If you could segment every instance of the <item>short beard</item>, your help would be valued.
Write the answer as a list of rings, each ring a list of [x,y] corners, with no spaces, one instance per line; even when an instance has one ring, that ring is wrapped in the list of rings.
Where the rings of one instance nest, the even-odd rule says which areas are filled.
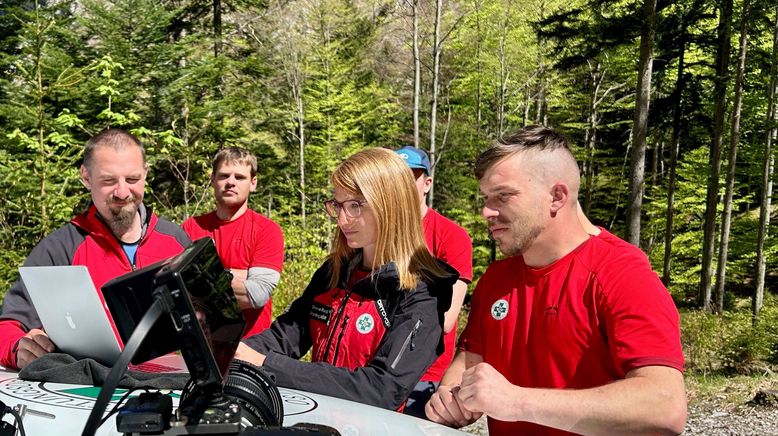
[[[109,221],[109,225],[114,235],[119,237],[128,231],[133,224],[135,216],[138,212],[138,209],[128,210],[123,209],[114,214],[113,210]]]
[[[518,240],[513,240],[506,246],[500,245],[500,250],[507,256],[522,255],[532,245],[543,230],[543,226],[539,225],[533,225],[530,227],[525,227],[521,229],[523,232]]]
[[[109,198],[109,206],[108,208],[111,213],[109,217],[105,217],[112,232],[117,238],[121,238],[133,225],[135,217],[139,210],[139,203],[136,198],[130,198],[131,203],[120,208],[118,210],[111,207],[111,203],[113,203],[113,198]]]

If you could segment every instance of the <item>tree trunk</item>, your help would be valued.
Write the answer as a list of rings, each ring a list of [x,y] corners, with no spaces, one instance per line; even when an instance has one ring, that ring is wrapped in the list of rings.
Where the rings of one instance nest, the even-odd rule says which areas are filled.
[[[44,106],[44,99],[46,91],[43,82],[43,72],[44,64],[43,53],[45,26],[40,15],[40,6],[39,2],[35,2],[35,54],[36,108],[39,155],[38,154],[40,173],[40,203],[41,237],[49,233],[49,220],[46,195],[47,195],[47,169],[48,155],[45,142],[46,112]]]
[[[523,126],[527,126],[529,122],[530,105],[531,101],[531,95],[530,84],[529,82],[525,84],[525,102],[523,120]]]
[[[756,258],[756,288],[752,300],[752,325],[758,325],[759,316],[763,303],[766,270],[765,272],[764,246],[769,230],[774,162],[772,150],[772,144],[778,135],[778,108],[776,108],[776,94],[778,90],[778,7],[776,5],[770,75],[770,82],[768,94],[768,110],[766,122],[767,134],[763,163],[762,192]]]
[[[663,271],[662,281],[666,287],[669,287],[671,279],[671,266],[674,212],[674,200],[676,180],[677,164],[680,148],[680,140],[681,122],[683,114],[683,94],[686,82],[684,77],[685,71],[685,48],[687,33],[685,17],[683,17],[682,29],[681,34],[679,59],[675,89],[676,97],[674,107],[673,120],[670,147],[670,159],[667,194],[666,223],[664,241],[664,248]]]
[[[305,134],[304,111],[302,88],[302,82],[296,79],[293,91],[296,107],[296,112],[298,128],[299,165],[300,189],[301,208],[302,228],[307,229],[306,216],[306,198],[305,189],[306,185],[305,162]]]
[[[440,36],[442,6],[442,0],[435,0],[435,7],[434,37],[433,46],[433,66],[432,91],[430,121],[430,145],[429,150],[431,163],[436,162],[436,156],[437,152],[436,145],[437,111],[440,81],[440,59],[442,48],[442,44]],[[427,203],[429,207],[433,207],[434,201],[434,186],[431,186],[427,196]],[[431,166],[431,175],[434,179],[435,170],[435,166]]]
[[[222,11],[221,0],[213,0],[212,4],[213,6],[213,17],[214,39],[214,56],[218,57],[221,51],[222,23],[222,19],[221,15]]]
[[[547,117],[545,116],[546,98],[545,93],[544,72],[542,68],[539,68],[538,80],[536,84],[536,101],[535,99],[536,107],[536,113],[535,124],[541,125],[545,125],[547,122]]]
[[[585,141],[586,157],[584,161],[583,170],[584,179],[585,183],[584,188],[584,201],[582,207],[583,211],[588,214],[591,206],[593,186],[593,179],[594,173],[593,169],[594,163],[594,155],[597,137],[598,119],[598,96],[601,85],[605,75],[605,71],[601,71],[601,63],[598,61],[593,69],[591,63],[588,63],[590,72],[590,76],[592,83],[592,90],[590,94],[589,109],[589,115],[587,121],[587,128],[585,134]]]
[[[505,52],[505,33],[500,38],[500,89],[498,90],[499,94],[497,104],[497,137],[501,138],[505,128],[505,103],[507,91],[506,88],[508,87],[507,80],[507,74],[508,66],[506,65]]]
[[[538,64],[537,69],[537,79],[535,91],[535,118],[534,123],[538,125],[546,125],[545,108],[545,103],[546,99],[544,85],[544,67],[542,64],[541,55],[538,53],[537,60]]]
[[[419,45],[418,3],[418,0],[411,0],[412,22],[412,34],[413,39],[412,43],[414,67],[414,83],[413,106],[414,143],[414,147],[418,148],[420,144],[420,129],[419,118],[420,104],[421,82],[421,65]]]
[[[718,50],[716,62],[716,75],[714,89],[714,126],[712,142],[709,157],[710,173],[707,186],[706,207],[704,222],[703,248],[699,294],[699,303],[706,312],[711,312],[711,291],[712,267],[715,244],[715,235],[721,159],[721,146],[723,139],[726,108],[726,92],[728,77],[731,27],[733,4],[733,0],[722,0],[720,10],[720,18],[717,31],[718,37]]]
[[[297,40],[292,32],[285,35],[286,44],[279,48],[279,53],[283,52],[285,54],[281,63],[288,88],[291,92],[292,101],[293,123],[297,126],[293,135],[297,137],[298,147],[298,163],[300,206],[301,225],[303,229],[307,229],[307,194],[306,156],[305,152],[307,146],[305,117],[306,113],[304,94],[306,79],[304,65],[306,56],[303,42]],[[292,23],[284,23],[290,26]]]
[[[660,172],[662,172],[660,163],[662,159],[663,152],[664,146],[664,142],[661,141],[653,147],[652,159],[651,182],[651,186],[656,186],[658,177]]]
[[[626,240],[636,246],[640,246],[640,236],[641,214],[644,185],[646,141],[650,98],[656,11],[656,0],[645,0],[643,7],[643,14],[645,21],[641,32],[640,55],[636,95],[636,106],[633,127],[633,142],[630,159],[630,194],[627,212]]]
[[[547,113],[546,82],[545,84],[546,78],[545,71],[546,67],[543,61],[543,55],[544,51],[543,42],[539,34],[536,34],[536,42],[538,49],[538,53],[536,58],[537,68],[536,108],[536,124],[547,125]],[[545,1],[540,1],[539,21],[542,21],[545,15]]]
[[[731,226],[732,201],[733,195],[740,124],[745,63],[747,52],[749,13],[749,0],[743,0],[741,19],[741,31],[739,43],[739,53],[735,86],[735,97],[731,122],[730,144],[728,159],[728,166],[721,235],[717,268],[715,292],[716,298],[716,309],[720,314],[724,309],[724,299],[729,237]]]
[[[476,1],[476,11],[475,9],[476,17],[476,32],[477,36],[476,43],[476,66],[477,82],[476,105],[476,113],[477,131],[480,137],[482,125],[482,86],[483,88],[482,79],[482,72],[483,68],[481,56],[482,34],[480,15],[481,9],[481,5],[480,1]]]
[[[507,85],[508,71],[506,50],[507,38],[507,29],[509,13],[509,7],[505,12],[505,19],[503,23],[501,36],[500,34],[498,53],[500,68],[499,76],[498,105],[497,109],[498,123],[498,129],[497,136],[499,139],[503,135],[505,127],[505,117],[506,111],[505,109],[507,97]]]

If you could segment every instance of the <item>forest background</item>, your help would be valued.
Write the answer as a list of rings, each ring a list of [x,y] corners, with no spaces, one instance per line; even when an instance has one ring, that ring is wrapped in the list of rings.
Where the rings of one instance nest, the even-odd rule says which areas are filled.
[[[473,238],[475,277],[479,277],[496,254],[479,213],[481,201],[471,167],[478,153],[503,134],[530,123],[557,126],[572,139],[582,172],[581,204],[592,221],[643,248],[679,306],[688,375],[769,373],[778,363],[778,281],[772,184],[776,117],[778,7],[773,0],[393,0],[0,0],[0,261],[0,294],[9,288],[27,254],[40,239],[84,208],[90,198],[78,179],[79,156],[86,138],[108,126],[128,128],[145,141],[150,167],[145,200],[158,214],[178,222],[214,207],[208,180],[212,155],[222,146],[237,145],[253,150],[259,159],[258,191],[251,196],[252,207],[280,223],[286,238],[286,260],[274,307],[277,313],[299,294],[328,251],[333,226],[321,206],[330,197],[329,174],[342,159],[363,147],[415,145],[431,153],[435,183],[428,202],[467,229]]]

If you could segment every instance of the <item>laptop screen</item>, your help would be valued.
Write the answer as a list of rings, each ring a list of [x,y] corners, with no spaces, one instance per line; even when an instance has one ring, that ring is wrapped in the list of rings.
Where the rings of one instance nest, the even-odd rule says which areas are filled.
[[[121,353],[120,344],[110,322],[109,317],[86,267],[79,266],[25,266],[18,268],[22,281],[44,329],[60,351],[70,354],[77,358],[93,358],[106,365],[112,365]]]

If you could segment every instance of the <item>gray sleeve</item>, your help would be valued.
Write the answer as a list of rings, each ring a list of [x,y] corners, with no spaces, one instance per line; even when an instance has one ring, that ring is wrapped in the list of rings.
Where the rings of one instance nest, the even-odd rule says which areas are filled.
[[[68,224],[56,230],[46,237],[35,246],[25,261],[24,266],[72,265],[75,251],[85,238],[76,226]],[[17,279],[5,295],[0,316],[0,320],[15,320],[21,323],[25,329],[40,328],[41,323],[37,313],[30,300],[26,289],[21,279]]]
[[[260,267],[253,267],[248,269],[247,277],[244,283],[249,300],[254,308],[259,308],[264,306],[270,298],[273,290],[279,282],[280,277],[280,273],[270,268]]]
[[[41,328],[41,323],[36,311],[29,298],[28,292],[19,278],[13,284],[7,293],[3,302],[2,309],[2,314],[0,314],[0,320],[16,320],[22,325],[24,330],[28,331],[33,328]]]

